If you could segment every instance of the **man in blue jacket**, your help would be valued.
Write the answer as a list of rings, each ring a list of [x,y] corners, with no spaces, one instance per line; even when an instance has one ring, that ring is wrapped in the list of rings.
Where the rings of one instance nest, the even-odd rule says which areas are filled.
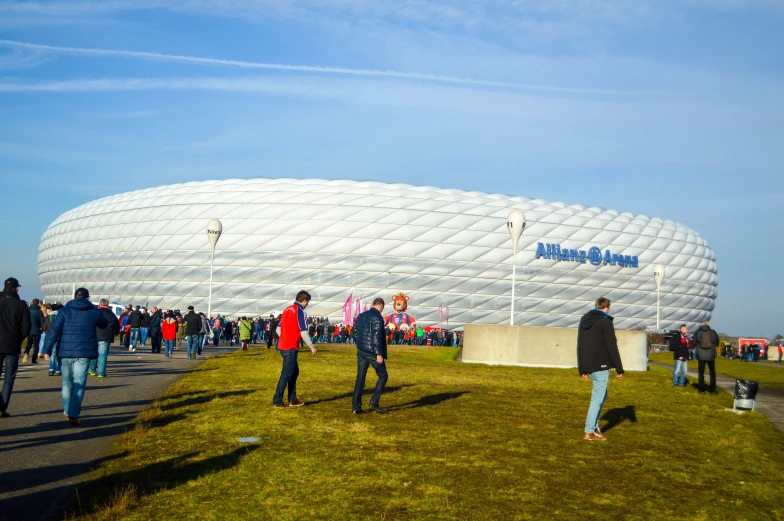
[[[74,299],[68,302],[59,312],[47,335],[43,351],[45,358],[49,361],[51,350],[55,343],[59,342],[57,355],[60,359],[62,375],[62,396],[64,413],[71,425],[78,426],[81,406],[85,391],[90,360],[98,358],[98,341],[95,328],[106,329],[109,324],[101,311],[89,301],[89,290],[80,287],[74,294]]]
[[[362,408],[362,396],[368,367],[372,365],[378,377],[374,392],[369,405],[370,409],[382,414],[388,411],[380,407],[379,402],[388,379],[388,375],[384,361],[387,357],[387,350],[384,319],[382,314],[385,304],[383,298],[376,298],[371,308],[358,316],[354,330],[357,350],[357,375],[353,395],[352,414],[362,414],[366,412]]]

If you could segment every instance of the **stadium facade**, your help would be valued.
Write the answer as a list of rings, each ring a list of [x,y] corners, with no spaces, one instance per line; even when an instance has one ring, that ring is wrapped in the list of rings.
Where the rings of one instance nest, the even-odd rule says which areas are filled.
[[[651,266],[661,263],[667,271],[661,293],[661,327],[670,328],[685,322],[693,325],[709,318],[717,295],[717,267],[714,253],[697,233],[675,222],[597,208],[494,194],[375,182],[279,179],[252,179],[195,182],[145,189],[95,200],[60,215],[43,234],[38,260],[40,285],[46,300],[63,300],[75,287],[86,286],[95,297],[118,302],[181,309],[189,305],[207,311],[210,249],[204,228],[211,217],[221,219],[224,230],[216,248],[212,312],[230,316],[266,314],[283,309],[300,289],[309,289],[314,299],[308,313],[338,319],[348,295],[390,298],[401,290],[410,296],[409,310],[421,324],[439,324],[439,309],[449,308],[449,326],[471,323],[503,324],[509,321],[512,251],[505,219],[513,208],[524,212],[528,223],[518,246],[515,325],[573,327],[598,296],[612,298],[617,329],[642,329],[656,324],[656,289]]]

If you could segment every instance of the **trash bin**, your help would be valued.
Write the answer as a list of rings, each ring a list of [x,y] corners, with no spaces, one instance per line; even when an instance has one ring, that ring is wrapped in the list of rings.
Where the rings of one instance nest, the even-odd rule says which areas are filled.
[[[754,410],[755,406],[755,398],[759,388],[758,382],[738,379],[736,381],[734,397],[734,409],[750,410]]]

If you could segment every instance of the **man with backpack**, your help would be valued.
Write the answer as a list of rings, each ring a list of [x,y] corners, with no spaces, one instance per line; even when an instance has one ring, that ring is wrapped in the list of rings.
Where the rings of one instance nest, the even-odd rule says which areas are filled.
[[[697,354],[698,364],[699,394],[705,394],[704,373],[706,363],[710,374],[710,394],[714,395],[717,394],[716,387],[716,377],[715,368],[716,348],[719,344],[719,336],[710,326],[709,321],[705,321],[701,327],[695,332],[693,344]]]

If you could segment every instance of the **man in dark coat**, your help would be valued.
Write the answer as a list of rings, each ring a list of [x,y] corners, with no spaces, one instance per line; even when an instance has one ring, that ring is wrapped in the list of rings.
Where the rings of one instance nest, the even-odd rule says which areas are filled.
[[[128,323],[130,330],[129,351],[136,351],[137,341],[139,340],[142,318],[142,314],[140,310],[140,306],[137,305],[135,309],[128,315]]]
[[[40,337],[44,326],[44,315],[40,308],[40,302],[38,299],[34,299],[29,307],[30,319],[30,329],[22,363],[27,363],[29,353],[32,347],[33,353],[31,363],[37,364]]]
[[[17,372],[22,342],[27,337],[31,327],[30,312],[25,302],[20,299],[18,292],[20,285],[17,279],[12,277],[5,280],[3,290],[0,296],[0,374],[5,367],[4,381],[0,403],[0,418],[11,416],[7,411]]]
[[[140,322],[140,329],[139,334],[141,346],[145,347],[149,331],[150,315],[145,307],[141,309],[142,314]]]
[[[107,328],[109,324],[101,311],[89,301],[89,290],[80,287],[74,294],[74,299],[68,302],[59,312],[47,335],[42,353],[48,361],[54,343],[59,342],[57,355],[60,359],[62,375],[62,396],[65,415],[72,426],[78,426],[82,402],[85,392],[90,360],[98,357],[98,348],[97,329]]]
[[[90,359],[89,370],[89,375],[101,378],[106,378],[106,370],[109,348],[113,341],[115,336],[119,333],[120,329],[119,320],[113,311],[108,307],[109,303],[107,299],[101,299],[98,308],[106,319],[108,324],[107,328],[97,328],[96,335],[98,343],[98,359]]]
[[[684,323],[680,329],[680,333],[670,338],[669,348],[673,355],[674,362],[673,377],[673,383],[677,386],[686,386],[686,381],[687,365],[689,358],[689,354],[691,346],[691,341],[688,335],[688,326]]]
[[[368,367],[372,365],[378,377],[374,392],[369,404],[369,409],[383,414],[388,411],[380,407],[379,402],[388,379],[385,361],[387,357],[387,350],[384,319],[382,314],[385,304],[383,298],[376,298],[371,308],[358,316],[354,329],[357,352],[357,375],[353,395],[352,410],[353,414],[361,414],[367,412],[362,409],[362,396]]]
[[[162,312],[157,307],[153,307],[152,310],[149,321],[149,335],[151,342],[152,353],[161,353],[162,335],[161,337]]]
[[[599,428],[598,423],[602,408],[607,396],[607,389],[609,378],[609,369],[615,368],[619,379],[623,378],[624,371],[618,349],[613,323],[613,318],[609,313],[611,301],[603,297],[596,301],[595,308],[584,315],[580,321],[577,340],[577,357],[579,375],[585,380],[591,379],[593,383],[591,400],[586,419],[584,439],[588,441],[606,441]]]
[[[198,351],[199,333],[202,327],[201,317],[195,313],[193,306],[188,306],[188,313],[183,317],[186,327],[186,347],[188,359],[196,359]]]
[[[701,327],[694,333],[694,347],[696,351],[698,363],[699,394],[704,394],[705,390],[704,371],[707,364],[710,375],[710,387],[709,389],[711,394],[718,394],[716,388],[716,378],[715,367],[716,349],[719,344],[719,337],[716,331],[710,328],[710,321],[705,321]]]

